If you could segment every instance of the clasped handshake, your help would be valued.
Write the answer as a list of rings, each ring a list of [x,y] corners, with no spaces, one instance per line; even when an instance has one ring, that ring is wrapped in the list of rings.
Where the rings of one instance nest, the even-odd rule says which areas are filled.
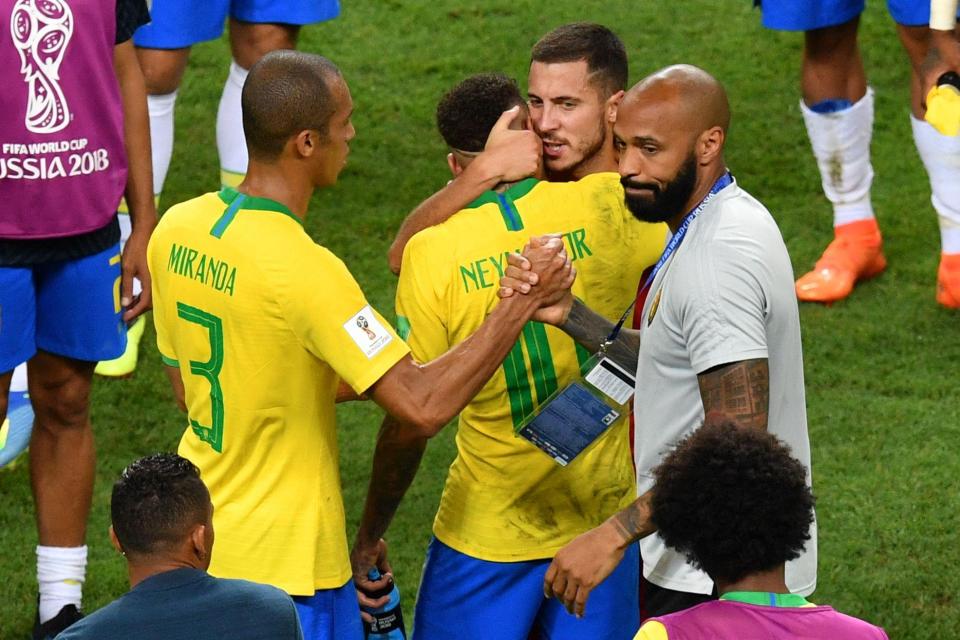
[[[573,302],[571,288],[576,276],[576,271],[568,257],[562,238],[558,233],[532,237],[520,254],[514,253],[509,254],[498,292],[499,298],[508,298],[515,294],[531,295],[539,302],[539,308],[533,315],[532,320],[557,326],[561,326],[567,318]]]

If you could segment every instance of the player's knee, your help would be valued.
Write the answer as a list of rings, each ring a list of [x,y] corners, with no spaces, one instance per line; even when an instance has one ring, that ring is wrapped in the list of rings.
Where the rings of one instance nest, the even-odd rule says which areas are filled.
[[[295,49],[299,27],[291,25],[242,23],[238,21],[231,21],[231,28],[230,35],[232,56],[238,65],[248,70],[265,55],[272,51],[282,49]]]
[[[189,48],[170,50],[146,49],[137,48],[137,54],[144,77],[146,89],[149,95],[166,95],[174,92],[179,88],[189,55]]]
[[[30,390],[31,398],[37,419],[35,428],[44,428],[54,431],[66,429],[84,429],[88,422],[90,385],[88,381],[69,378],[35,384],[31,379]]]

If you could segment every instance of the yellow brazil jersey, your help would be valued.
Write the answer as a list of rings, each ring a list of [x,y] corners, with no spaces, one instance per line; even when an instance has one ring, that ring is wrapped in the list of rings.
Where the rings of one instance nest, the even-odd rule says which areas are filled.
[[[185,386],[188,421],[178,452],[198,465],[214,503],[215,542],[210,570],[213,575],[273,584],[294,595],[311,595],[315,590],[341,587],[351,577],[339,477],[334,404],[339,378],[361,393],[410,351],[368,303],[343,262],[308,236],[297,217],[277,201],[248,197],[229,188],[174,206],[162,217],[150,241],[148,252],[158,346],[166,364],[178,367]]]
[[[564,468],[525,440],[516,437],[514,427],[554,390],[570,381],[589,354],[561,331],[538,323],[529,323],[501,368],[460,415],[457,439],[458,454],[451,467],[434,525],[435,536],[450,547],[474,557],[492,561],[518,561],[550,557],[573,537],[591,528],[636,498],[626,421],[621,420],[595,444]],[[618,175],[604,172],[573,183],[546,183],[531,179],[515,184],[503,194],[489,193],[471,208],[458,213],[446,222],[418,233],[406,246],[397,294],[398,327],[419,361],[431,360],[474,333],[497,302],[496,290],[509,252],[520,250],[533,234],[562,233],[567,251],[578,273],[573,293],[604,316],[615,320],[634,298],[642,271],[657,260],[665,244],[666,226],[638,222],[625,207]]]

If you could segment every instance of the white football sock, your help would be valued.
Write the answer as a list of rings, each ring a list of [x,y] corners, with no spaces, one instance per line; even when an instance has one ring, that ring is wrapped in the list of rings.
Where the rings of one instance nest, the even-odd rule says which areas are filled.
[[[132,223],[129,214],[122,213],[118,215],[118,219],[120,230],[120,244],[122,248],[125,245],[132,232]]]
[[[217,114],[216,137],[221,169],[221,183],[232,186],[238,184],[247,170],[248,158],[242,120],[241,103],[242,88],[249,71],[239,66],[235,61],[231,61],[229,73],[222,94]]]
[[[25,362],[15,367],[13,374],[10,387],[10,393],[21,392],[26,392],[28,389],[27,374],[27,367]]]
[[[87,562],[87,546],[75,547],[59,547],[37,546],[37,575],[39,586],[39,619],[41,624],[55,617],[64,606],[73,604],[80,608],[82,596],[82,584],[85,579],[85,570]]]
[[[153,172],[153,193],[157,198],[161,194],[171,161],[174,141],[174,108],[177,96],[177,90],[169,94],[159,95],[148,95],[147,100],[150,126]]]
[[[870,156],[874,108],[873,90],[868,87],[864,97],[847,109],[827,114],[816,113],[801,101],[801,109],[812,148],[821,174],[823,191],[834,207],[834,227],[874,217],[870,196],[873,173]]]
[[[938,215],[943,253],[954,254],[960,253],[960,136],[946,136],[941,134],[925,121],[910,115],[914,140],[920,157],[927,171],[932,191],[931,201]]]

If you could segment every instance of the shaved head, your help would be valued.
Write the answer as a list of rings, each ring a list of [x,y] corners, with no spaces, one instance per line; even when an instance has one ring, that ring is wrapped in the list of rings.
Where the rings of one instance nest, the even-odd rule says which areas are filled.
[[[723,148],[730,123],[729,103],[723,86],[705,70],[689,65],[675,65],[650,74],[628,91],[619,107],[614,128],[614,146],[618,153],[619,170],[628,207],[641,220],[674,224],[707,193],[715,180],[725,172]]]
[[[722,85],[710,74],[695,66],[683,64],[667,67],[648,76],[628,90],[619,110],[638,108],[656,109],[663,112],[663,116],[687,133],[695,136],[714,127],[719,127],[725,134],[730,124],[730,110],[727,95]]]
[[[318,55],[289,50],[280,50],[269,53],[250,69],[242,91],[241,102],[244,131],[250,157],[265,162],[273,161],[279,156],[288,140],[303,130],[318,130],[322,138],[326,137],[331,118],[337,109],[337,87],[343,80],[339,70],[330,60]]]

